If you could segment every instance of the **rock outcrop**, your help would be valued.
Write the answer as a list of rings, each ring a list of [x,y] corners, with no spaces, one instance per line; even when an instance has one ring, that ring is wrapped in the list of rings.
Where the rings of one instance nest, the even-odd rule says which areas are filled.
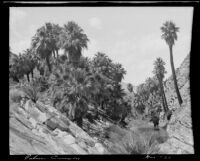
[[[103,154],[107,153],[107,152],[103,145],[96,140],[92,138],[84,131],[79,127],[68,119],[57,110],[50,106],[46,106],[41,103],[34,104],[29,100],[23,108],[19,106],[15,106],[15,108],[10,111],[10,120],[9,118],[10,124],[9,132],[10,138],[9,136],[10,153],[11,155],[18,154],[25,154],[29,155],[34,154],[53,154],[51,155],[60,154]]]

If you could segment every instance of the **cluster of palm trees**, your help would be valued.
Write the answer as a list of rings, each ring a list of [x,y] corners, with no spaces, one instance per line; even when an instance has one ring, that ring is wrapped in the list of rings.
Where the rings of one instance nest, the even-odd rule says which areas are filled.
[[[64,49],[64,52],[68,59],[68,61],[72,62],[75,65],[79,60],[81,56],[81,53],[82,49],[87,48],[87,43],[89,40],[86,34],[84,34],[83,29],[76,24],[75,22],[71,21],[61,27],[57,24],[47,23],[43,26],[37,30],[36,34],[33,36],[32,41],[32,50],[38,55],[40,59],[45,60],[47,65],[50,72],[52,71],[50,61],[53,54],[55,60],[59,58],[58,52],[60,49]]]
[[[125,118],[128,114],[129,105],[125,103],[123,97],[125,94],[122,89],[120,83],[122,79],[124,74],[126,73],[124,69],[121,65],[117,63],[113,63],[111,59],[108,58],[106,54],[102,53],[97,53],[93,59],[91,60],[82,56],[76,64],[67,61],[63,64],[57,67],[53,73],[55,75],[56,81],[53,82],[51,86],[52,96],[52,102],[54,106],[63,112],[65,112],[68,117],[77,122],[78,126],[82,126],[82,119],[86,116],[90,106],[95,108],[94,118],[98,118],[106,116],[113,120],[117,120],[123,123]],[[103,111],[105,115],[103,115],[98,111]]]
[[[26,75],[29,83],[30,79],[29,75],[31,74],[32,78],[34,77],[34,70],[38,64],[37,63],[37,59],[32,53],[30,49],[28,49],[23,52],[23,53],[18,55],[14,54],[11,51],[10,54],[9,68],[10,72],[9,72],[11,79],[12,77],[15,81],[19,82],[19,79]]]
[[[164,68],[165,63],[162,59],[162,57],[161,59],[160,57],[156,59],[154,63],[154,68],[153,72],[159,83],[160,94],[162,98],[162,102],[165,113],[169,110],[168,107],[165,94],[164,89],[163,82],[165,72],[166,74],[165,66]]]
[[[82,55],[82,50],[87,48],[87,44],[89,40],[81,27],[73,21],[70,21],[62,27],[51,23],[47,23],[37,30],[36,34],[32,38],[31,48],[26,50],[26,52],[17,57],[23,60],[18,63],[21,69],[27,69],[22,73],[27,76],[27,80],[30,81],[29,74],[33,75],[33,69],[36,68],[39,70],[40,74],[44,76],[48,82],[51,95],[51,101],[54,106],[63,112],[80,126],[82,127],[82,119],[86,116],[90,106],[95,107],[95,117],[99,118],[101,114],[100,110],[104,111],[104,116],[108,116],[110,119],[117,120],[124,124],[125,117],[129,114],[130,107],[123,98],[125,94],[120,84],[126,71],[124,69],[121,64],[112,62],[112,61],[106,54],[98,52],[92,60]],[[60,49],[64,49],[64,55],[59,55],[58,52]]]
[[[151,111],[156,109],[161,103],[161,93],[159,88],[159,84],[156,78],[157,77],[152,77],[154,78],[147,78],[145,82],[145,83],[140,84],[137,88],[137,92],[134,94],[134,98],[133,105],[136,110],[141,114],[145,116],[148,116]]]
[[[12,55],[12,63],[9,64],[13,66],[12,70],[10,67],[10,73],[14,73],[16,74],[11,74],[14,79],[15,76],[15,80],[19,80],[21,75],[20,75],[15,73],[19,73],[23,71],[26,73],[22,74],[22,75],[26,74],[27,76],[28,81],[29,79],[29,73],[31,73],[33,77],[32,67],[33,68],[37,67],[37,68],[43,76],[46,65],[48,70],[51,74],[52,69],[52,65],[54,65],[58,60],[62,61],[63,56],[59,57],[58,53],[60,49],[64,49],[65,55],[67,59],[75,65],[81,57],[81,53],[82,49],[87,48],[87,43],[89,40],[86,34],[84,34],[82,29],[75,22],[71,21],[70,21],[62,27],[56,24],[51,23],[47,23],[43,26],[37,30],[36,34],[32,37],[31,45],[30,49],[27,49],[24,53],[19,55],[19,56],[11,54]],[[26,68],[24,69],[17,70],[17,72],[13,72],[15,67],[15,69],[20,68],[20,66]],[[13,60],[14,56],[15,60]],[[30,70],[27,68],[31,68]]]

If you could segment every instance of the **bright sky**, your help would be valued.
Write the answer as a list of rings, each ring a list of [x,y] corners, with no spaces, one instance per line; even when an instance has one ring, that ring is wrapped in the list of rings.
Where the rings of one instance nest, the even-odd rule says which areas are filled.
[[[11,51],[17,54],[28,48],[30,46],[31,38],[35,33],[37,28],[39,28],[47,22],[55,23],[61,25],[61,26],[71,20],[77,22],[83,29],[90,40],[88,45],[88,49],[83,51],[83,56],[93,57],[98,51],[106,53],[113,61],[121,63],[127,72],[123,81],[134,85],[138,85],[144,82],[146,78],[152,76],[153,62],[157,57],[161,57],[166,63],[165,67],[167,71],[166,78],[171,75],[171,71],[169,57],[169,50],[164,40],[161,39],[161,32],[160,28],[166,20],[171,20],[180,28],[180,32],[178,34],[178,41],[176,41],[173,49],[174,55],[174,63],[176,68],[180,66],[181,63],[190,51],[193,9],[192,7],[10,7],[10,43]]]

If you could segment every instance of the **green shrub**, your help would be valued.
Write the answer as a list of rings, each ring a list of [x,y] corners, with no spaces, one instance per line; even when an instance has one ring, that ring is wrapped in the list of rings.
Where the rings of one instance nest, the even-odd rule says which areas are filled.
[[[10,89],[9,94],[10,100],[14,103],[20,103],[21,100],[24,94],[21,90],[17,89]]]

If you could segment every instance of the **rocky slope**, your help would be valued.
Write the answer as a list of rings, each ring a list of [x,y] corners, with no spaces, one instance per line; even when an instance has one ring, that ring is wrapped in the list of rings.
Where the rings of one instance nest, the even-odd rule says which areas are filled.
[[[190,55],[187,55],[180,67],[176,70],[177,80],[178,80],[178,84],[183,101],[183,105],[179,106],[177,97],[175,92],[174,87],[172,76],[167,79],[165,83],[165,91],[169,108],[174,110],[174,111],[167,130],[169,134],[169,138],[168,141],[163,144],[161,144],[161,152],[165,154],[192,154],[194,153],[193,142],[192,121],[191,116],[191,107],[190,92],[189,71],[190,59]]]
[[[107,152],[103,145],[93,138],[92,138],[85,132],[75,124],[73,123],[52,107],[44,105],[40,103],[35,104],[31,103],[32,102],[28,100],[23,109],[19,105],[11,106],[10,109],[10,125],[9,132],[10,138],[9,136],[10,153],[11,155],[16,154],[77,154],[106,154]],[[46,122],[45,124],[42,122]]]

